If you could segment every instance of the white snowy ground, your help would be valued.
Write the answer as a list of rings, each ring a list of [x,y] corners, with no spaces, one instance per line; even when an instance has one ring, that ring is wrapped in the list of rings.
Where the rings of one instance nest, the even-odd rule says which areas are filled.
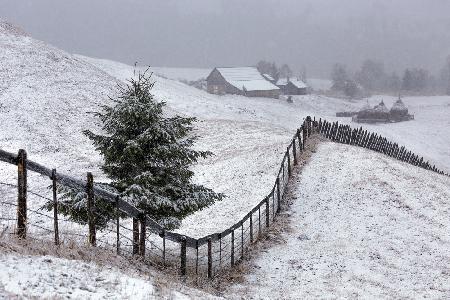
[[[96,264],[47,256],[11,255],[0,254],[0,299],[6,298],[11,299],[60,299],[64,298],[75,299],[167,299],[175,300],[200,299],[220,299],[214,296],[192,289],[184,287],[182,292],[155,286],[153,282],[154,278],[127,274],[115,267],[107,266],[100,266]]]
[[[99,109],[99,105],[108,103],[107,95],[114,96],[114,90],[117,80],[123,81],[132,76],[133,67],[114,62],[75,56],[36,40],[0,21],[0,141],[2,149],[15,152],[20,148],[27,148],[30,159],[83,179],[86,170],[93,171],[96,179],[105,179],[99,168],[102,159],[87,139],[80,132],[85,129],[97,129],[93,115],[88,113]],[[334,120],[335,112],[359,107],[364,104],[314,95],[294,97],[294,104],[289,104],[282,100],[211,95],[176,81],[155,76],[156,84],[154,92],[157,99],[167,101],[169,112],[199,117],[197,132],[200,136],[197,148],[214,151],[215,156],[201,162],[194,169],[197,181],[228,195],[227,199],[186,219],[180,231],[193,236],[201,236],[227,228],[241,218],[270,191],[283,153],[293,133],[306,115],[314,115]],[[439,167],[450,171],[450,158],[448,154],[450,142],[450,97],[413,97],[404,99],[416,116],[416,120],[403,123],[372,126],[372,130],[379,132],[431,159]],[[16,170],[3,164],[0,168],[1,179],[15,184]],[[29,183],[31,190],[47,187],[31,173]],[[32,202],[31,207],[39,207],[41,203]]]
[[[193,236],[200,236],[225,229],[238,220],[270,191],[285,147],[303,118],[310,114],[326,118],[331,121],[337,120],[344,123],[351,123],[350,118],[335,118],[336,111],[353,110],[362,106],[363,102],[352,102],[315,95],[295,96],[293,105],[281,100],[258,98],[249,98],[231,95],[221,96],[212,95],[188,86],[174,80],[157,78],[154,91],[157,98],[166,101],[169,107],[177,112],[198,117],[201,121],[198,125],[199,142],[198,147],[211,150],[217,155],[202,162],[193,169],[196,173],[196,180],[228,195],[227,199],[193,215],[185,220],[180,231]],[[392,124],[373,125],[363,126],[370,130],[380,133],[432,161],[439,167],[450,172],[450,97],[412,97],[403,99],[416,117],[414,121]],[[79,56],[120,80],[124,80],[132,75],[133,68],[116,62],[88,58]],[[394,98],[378,96],[370,99],[371,104],[376,104],[383,98],[389,107]]]
[[[450,293],[450,178],[443,176],[396,161],[377,153],[360,148],[328,142],[321,144],[295,183],[293,204],[288,212],[291,225],[279,238],[281,242],[255,255],[255,259],[249,263],[249,268],[244,283],[229,288],[230,298],[238,299],[243,295],[248,299],[305,299],[316,298],[327,299],[350,298],[376,299],[385,298],[405,299],[420,298],[449,299]]]
[[[99,110],[99,105],[108,103],[108,95],[113,97],[117,80],[124,81],[133,75],[133,67],[115,62],[72,55],[4,26],[0,30],[0,141],[2,149],[15,152],[20,148],[26,148],[29,153],[29,158],[79,178],[84,178],[87,171],[92,171],[96,180],[105,180],[104,176],[100,170],[101,158],[88,140],[81,132],[85,129],[98,129],[95,117],[88,112]],[[198,237],[225,229],[238,220],[270,191],[282,156],[294,132],[306,115],[315,115],[333,120],[336,111],[353,109],[363,104],[313,95],[295,97],[293,105],[282,100],[259,98],[249,98],[231,95],[221,96],[212,95],[179,82],[155,76],[156,83],[154,92],[157,99],[167,101],[169,112],[198,117],[197,135],[201,136],[196,147],[213,151],[216,155],[199,163],[194,169],[197,181],[227,195],[227,199],[186,219],[180,231]],[[402,123],[372,126],[372,130],[380,132],[430,159],[440,167],[450,171],[450,133],[450,97],[431,97],[427,98],[406,98],[405,102],[412,107],[417,120]],[[15,183],[15,169],[1,169],[3,179]],[[35,178],[30,178],[31,189],[36,189]],[[195,77],[200,71],[193,69],[191,76]]]
[[[137,278],[130,277],[112,268],[100,268],[93,264],[57,258],[49,256],[34,257],[30,256],[0,255],[0,296],[2,295],[2,291],[10,297],[37,297],[41,298],[64,297],[68,296],[75,299],[156,299],[154,288],[149,281]]]
[[[369,130],[381,134],[387,138],[400,144],[405,146],[414,152],[433,162],[441,169],[450,173],[450,96],[437,96],[435,97],[407,97],[403,98],[404,103],[407,105],[411,114],[415,115],[415,119],[411,121],[389,124],[379,124],[375,125],[361,124],[359,125]],[[369,99],[369,103],[373,106],[383,100],[389,109],[397,98],[388,96],[374,96]],[[358,124],[352,123],[349,118],[344,118],[343,121],[357,127]]]

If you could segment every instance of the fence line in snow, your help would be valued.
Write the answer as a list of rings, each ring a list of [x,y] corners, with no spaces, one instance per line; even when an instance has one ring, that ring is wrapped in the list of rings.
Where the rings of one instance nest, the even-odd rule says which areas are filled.
[[[363,129],[362,127],[358,128],[353,128],[349,125],[343,125],[336,122],[330,122],[320,119],[318,125],[318,132],[324,137],[332,141],[361,147],[376,151],[394,158],[401,161],[435,172],[442,175],[449,176],[449,174],[439,169],[434,165],[427,161],[422,157],[413,153],[404,146],[400,146],[396,143],[390,141],[386,138]]]
[[[449,176],[407,149],[389,141],[387,139],[362,129],[353,129],[348,125],[342,125],[324,120],[307,117],[296,132],[287,148],[271,192],[257,205],[238,222],[223,232],[208,235],[198,239],[165,230],[158,223],[130,204],[121,199],[119,195],[109,192],[94,184],[94,179],[91,173],[87,173],[85,182],[59,173],[54,169],[47,168],[27,159],[27,153],[21,149],[17,155],[0,150],[0,160],[18,166],[18,183],[12,188],[17,188],[17,203],[6,203],[8,207],[17,206],[17,218],[0,215],[0,220],[6,220],[15,222],[14,232],[21,238],[26,238],[29,225],[40,229],[31,233],[47,239],[52,238],[57,246],[65,241],[60,235],[70,234],[63,230],[71,224],[69,220],[59,220],[58,203],[57,184],[87,193],[88,210],[87,235],[80,234],[79,230],[85,230],[86,226],[77,225],[71,234],[76,237],[81,241],[86,240],[91,246],[114,248],[117,253],[123,255],[138,255],[147,261],[165,268],[175,269],[183,276],[203,277],[212,278],[224,271],[235,266],[253,244],[266,233],[280,211],[281,206],[294,165],[298,163],[299,155],[304,151],[305,143],[312,134],[317,133],[331,141],[368,148],[420,167]],[[49,215],[31,210],[27,206],[27,197],[32,196],[46,197],[27,190],[27,171],[34,171],[51,179],[52,194],[51,198],[53,214]],[[96,221],[99,215],[95,205],[95,197],[106,200],[113,205],[118,217],[101,229],[97,228]],[[52,220],[52,228],[46,228],[41,222],[44,217]],[[121,219],[119,212],[126,215],[128,219]],[[40,219],[30,220],[34,214]]]

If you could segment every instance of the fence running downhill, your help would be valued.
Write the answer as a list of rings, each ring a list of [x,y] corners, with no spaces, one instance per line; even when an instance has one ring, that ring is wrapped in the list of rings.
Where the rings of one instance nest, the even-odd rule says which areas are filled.
[[[446,174],[406,149],[382,137],[362,129],[353,129],[347,125],[312,119],[308,116],[296,132],[287,148],[271,192],[238,222],[223,232],[213,234],[197,239],[177,233],[167,231],[156,222],[117,195],[95,185],[92,174],[88,172],[86,182],[59,173],[54,169],[50,169],[28,159],[25,151],[21,149],[17,155],[0,150],[0,161],[17,165],[18,177],[17,185],[1,183],[0,185],[10,189],[9,193],[14,193],[11,189],[17,189],[17,202],[0,202],[5,207],[17,207],[17,215],[3,209],[6,214],[0,216],[1,225],[9,225],[3,231],[12,227],[19,238],[26,238],[28,233],[35,238],[52,239],[57,246],[67,241],[60,236],[68,236],[81,242],[87,239],[89,245],[114,249],[120,255],[138,255],[152,264],[178,271],[181,276],[205,277],[212,278],[224,271],[235,266],[245,255],[249,247],[266,233],[280,211],[282,203],[294,165],[298,163],[299,155],[305,150],[305,143],[312,134],[318,134],[332,141],[368,148],[420,167],[442,174]],[[59,202],[57,190],[57,184],[85,193],[87,200],[88,219],[87,227],[62,218],[58,210]],[[45,176],[51,180],[51,197],[46,197],[28,190],[27,179],[27,171],[32,171]],[[113,222],[109,222],[105,228],[99,229],[96,223],[101,214],[96,208],[96,199],[103,199],[114,205],[117,217]],[[51,214],[27,208],[27,198],[34,196],[49,201],[54,205]],[[38,228],[32,232],[28,227]],[[51,220],[47,224],[42,220]],[[30,221],[34,217],[36,221]]]

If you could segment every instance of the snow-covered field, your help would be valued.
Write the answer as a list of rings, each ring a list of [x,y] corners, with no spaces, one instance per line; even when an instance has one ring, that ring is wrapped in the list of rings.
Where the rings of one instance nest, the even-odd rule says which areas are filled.
[[[107,95],[114,96],[116,81],[124,81],[133,75],[134,67],[115,62],[72,55],[21,34],[13,34],[4,28],[0,34],[2,43],[0,68],[2,76],[0,99],[1,107],[2,132],[0,139],[3,149],[15,152],[22,147],[28,149],[30,159],[80,178],[89,170],[93,172],[96,179],[105,180],[99,169],[101,158],[87,139],[81,133],[82,129],[96,128],[94,115],[88,113],[99,109],[98,105],[108,103]],[[335,112],[360,107],[362,103],[311,95],[294,97],[294,103],[290,104],[281,99],[249,98],[231,95],[223,96],[212,95],[179,82],[155,76],[155,97],[168,103],[168,112],[196,116],[199,120],[197,132],[200,137],[197,147],[215,152],[215,156],[201,162],[194,169],[197,175],[196,180],[228,196],[225,200],[186,219],[180,231],[193,236],[200,236],[223,230],[238,220],[270,191],[283,153],[295,130],[306,115],[313,115],[335,120]],[[433,97],[429,98],[406,98],[405,102],[416,116],[414,121],[395,124],[368,126],[371,130],[379,132],[423,155],[441,168],[450,170],[449,144],[450,97]],[[8,170],[9,181],[15,182],[14,170]],[[370,100],[375,103],[379,97]],[[344,123],[350,120],[341,118]],[[386,102],[392,101],[384,97]]]
[[[326,299],[353,298],[376,299],[416,299],[421,298],[446,299],[450,297],[449,261],[450,257],[450,178],[417,168],[365,149],[327,142],[320,145],[317,152],[306,166],[293,187],[293,203],[288,213],[291,226],[278,237],[279,242],[256,255],[256,259],[250,262],[248,272],[243,283],[229,288],[230,298],[239,299],[243,293],[246,299],[306,299],[317,298]]]
[[[173,279],[167,283],[168,277],[158,278],[158,274],[139,274],[135,269],[123,267],[123,269],[109,265],[100,265],[93,262],[86,262],[50,256],[38,256],[11,254],[0,254],[0,299],[114,299],[163,299],[178,300],[201,299],[219,299],[219,298],[204,292],[183,286]]]
[[[285,262],[286,256],[277,257],[275,251],[261,257],[261,264],[269,264],[276,278],[285,278],[286,270],[306,270],[301,275],[302,285],[290,278],[286,283],[268,280],[265,273],[256,272],[247,279],[253,280],[266,295],[280,295],[269,291],[271,284],[273,289],[300,286],[293,291],[316,291],[322,286],[326,292],[352,297],[341,290],[333,290],[334,283],[340,286],[354,286],[355,292],[361,292],[366,283],[374,286],[369,295],[383,295],[378,289],[393,290],[394,296],[401,280],[409,283],[415,278],[423,279],[422,288],[432,278],[431,267],[422,272],[424,262],[417,257],[414,246],[425,245],[423,251],[428,254],[437,247],[431,239],[435,237],[442,247],[435,261],[447,255],[445,236],[440,236],[448,224],[443,218],[447,217],[446,200],[450,196],[443,191],[441,177],[358,148],[350,148],[343,153],[342,145],[327,144],[322,147],[302,176],[298,199],[291,212],[298,222],[310,221],[293,226],[308,226],[307,239],[286,236],[296,249],[311,250],[297,263]],[[156,75],[154,93],[157,99],[167,102],[167,112],[197,117],[199,121],[196,130],[200,138],[196,147],[214,152],[214,156],[200,162],[194,169],[197,181],[227,195],[226,199],[187,218],[179,231],[191,236],[199,237],[226,229],[240,219],[270,192],[283,154],[295,130],[307,114],[326,118],[330,121],[350,122],[349,118],[337,119],[335,112],[356,109],[365,103],[324,97],[316,95],[296,96],[292,105],[281,99],[249,98],[230,95],[222,96],[212,95],[174,80],[189,76],[196,77],[206,70],[184,70],[185,74],[177,75],[174,68],[171,75],[164,68],[154,70],[170,80]],[[95,118],[90,112],[97,111],[102,104],[108,104],[108,96],[114,96],[116,84],[133,76],[133,67],[111,61],[72,55],[34,39],[0,21],[0,148],[12,152],[25,147],[30,159],[82,179],[87,171],[92,171],[96,180],[106,180],[100,170],[101,158],[81,132],[85,129],[99,130]],[[414,121],[401,123],[363,126],[387,137],[425,157],[444,170],[450,172],[450,97],[408,97],[403,100],[415,117]],[[361,215],[349,213],[363,211],[369,198],[375,203],[385,202],[383,206],[366,207],[366,211],[379,209],[376,221],[394,229],[392,235],[383,234],[379,239],[386,248],[377,252],[382,258],[385,250],[390,254],[398,250],[395,237],[412,247],[400,247],[407,254],[401,262],[372,265],[367,247],[377,247],[375,236],[370,242],[364,238],[365,234],[376,234],[380,232],[360,229],[363,224]],[[346,266],[353,268],[350,277],[341,278],[347,273],[338,268],[344,259],[332,261],[333,256],[351,250],[356,259]],[[30,174],[29,182],[30,190],[49,194],[47,179]],[[0,181],[16,183],[16,168],[0,163]],[[391,276],[397,285],[389,284],[381,275],[391,274],[395,268],[401,271],[410,266],[417,276]],[[340,248],[336,239],[341,234],[360,248]],[[410,221],[402,213],[412,213],[420,205],[425,217],[413,215]],[[377,96],[370,99],[372,105],[383,98],[389,107],[394,98]],[[415,236],[407,230],[397,231],[399,225],[410,229],[415,233],[432,233],[424,240],[422,235]],[[328,279],[315,284],[314,272]],[[402,210],[405,202],[408,208],[394,215],[392,210],[398,205]],[[31,199],[30,208],[40,207],[43,203]],[[340,194],[329,188],[333,186],[347,188]],[[292,253],[289,247],[277,248],[281,253]],[[392,183],[397,175],[402,179],[396,188]],[[304,246],[313,236],[319,243]],[[366,271],[378,275],[368,279],[363,276]],[[406,258],[418,263],[412,266],[405,263]],[[442,222],[441,231],[433,232],[438,223]],[[399,204],[393,200],[397,194],[403,202]],[[237,287],[232,292],[243,294],[241,288]],[[256,297],[256,290],[245,286]],[[37,262],[36,268],[41,268],[44,262]],[[356,166],[362,168],[360,172],[354,172]],[[377,230],[387,230],[373,224]],[[1,260],[8,262],[11,258],[5,257]],[[270,263],[271,258],[281,263]],[[326,273],[330,267],[333,273]],[[355,185],[360,189],[351,189]]]
[[[158,299],[156,294],[154,288],[148,280],[130,277],[115,269],[110,267],[100,268],[94,264],[57,258],[49,256],[36,257],[30,256],[0,255],[0,297],[4,294],[9,297],[25,297],[29,298],[36,297],[43,298],[64,297],[68,296],[75,299]]]

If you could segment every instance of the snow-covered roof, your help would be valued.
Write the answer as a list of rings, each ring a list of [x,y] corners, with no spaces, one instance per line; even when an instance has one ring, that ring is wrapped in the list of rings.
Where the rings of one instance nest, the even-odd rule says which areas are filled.
[[[372,108],[368,102],[366,102],[366,103],[360,110],[360,112],[365,111],[371,110]]]
[[[242,91],[244,90],[249,91],[255,91],[259,90],[263,91],[268,90],[278,90],[279,88],[264,78],[256,68],[252,67],[237,67],[235,68],[231,67],[229,68],[217,68],[217,69],[226,81],[238,89]]]
[[[290,79],[289,81],[295,86],[298,88],[305,88],[309,87],[301,80],[297,79]]]
[[[276,83],[277,86],[283,86],[287,85],[288,81],[288,79],[286,78],[280,78]]]
[[[398,99],[394,104],[391,109],[391,111],[408,111],[408,110],[406,106],[402,101],[401,99]]]
[[[378,112],[385,113],[389,113],[389,111],[385,105],[383,101],[381,101],[378,105],[373,108],[373,111]]]
[[[288,84],[288,82],[291,82],[295,87],[300,88],[307,88],[307,86],[302,80],[296,79],[281,78],[277,81],[276,85],[279,86],[284,86]]]
[[[268,74],[262,74],[266,79],[270,81],[274,81],[274,78]]]

